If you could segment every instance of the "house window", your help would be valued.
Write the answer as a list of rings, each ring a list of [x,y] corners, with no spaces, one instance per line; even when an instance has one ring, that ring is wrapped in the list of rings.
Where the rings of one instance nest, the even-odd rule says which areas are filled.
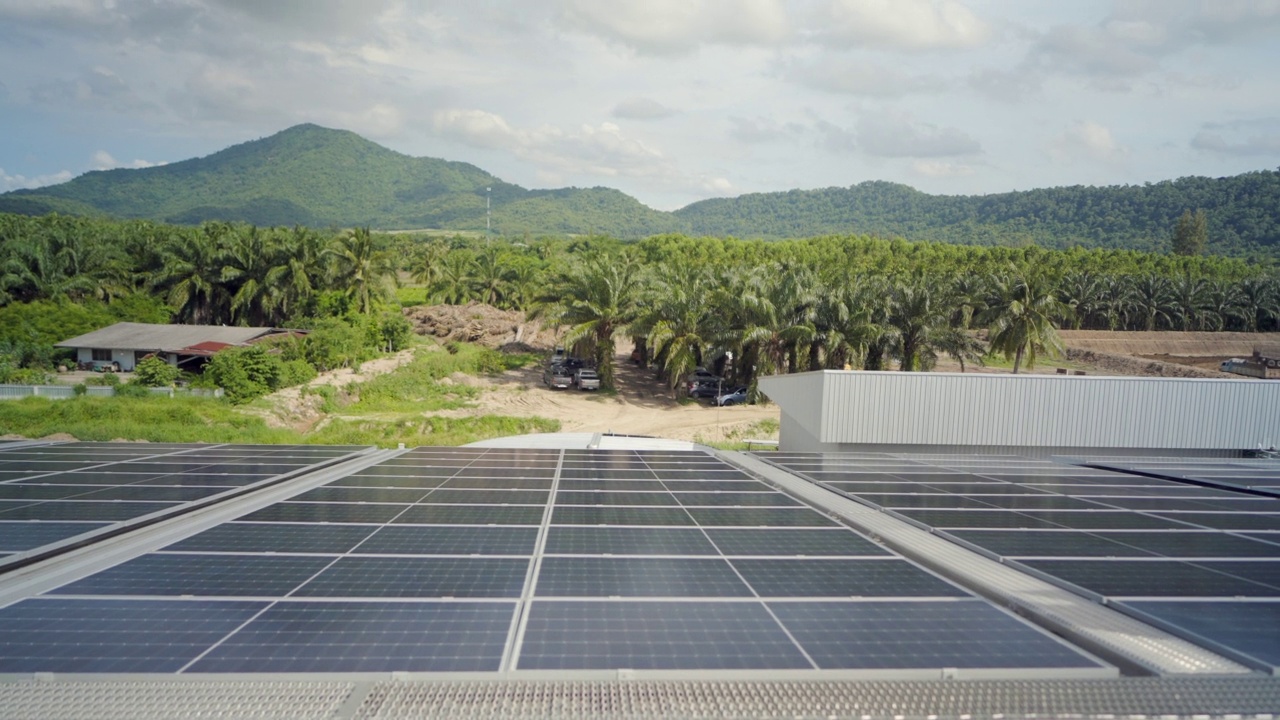
[[[92,360],[96,362],[112,362],[112,353],[110,349],[96,349],[92,349]]]

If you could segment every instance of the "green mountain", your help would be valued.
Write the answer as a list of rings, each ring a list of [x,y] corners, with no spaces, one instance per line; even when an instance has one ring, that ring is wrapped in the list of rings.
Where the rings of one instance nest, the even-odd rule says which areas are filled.
[[[965,244],[1036,244],[1057,249],[1076,246],[1155,250],[1167,249],[1169,236],[1178,217],[1186,210],[1204,209],[1207,213],[1211,251],[1224,254],[1243,254],[1280,251],[1280,172],[1264,171],[1217,179],[1193,177],[1138,186],[1064,187],[979,196],[932,196],[903,185],[885,182],[867,182],[847,188],[756,194],[697,202],[674,212],[697,234],[748,237],[797,237],[854,232]]]
[[[668,232],[750,238],[806,237],[827,234],[869,234],[958,243],[1165,249],[1174,223],[1185,210],[1203,209],[1207,213],[1211,251],[1232,255],[1280,254],[1280,172],[1264,171],[1217,179],[1195,177],[1138,186],[1066,187],[979,196],[936,196],[894,183],[868,182],[850,187],[754,194],[698,202],[671,213],[658,211],[617,190],[602,187],[531,190],[505,182],[470,164],[402,155],[347,131],[302,124],[267,138],[240,144],[209,156],[158,167],[90,172],[64,184],[0,195],[0,211],[34,215],[50,213],[153,219],[183,224],[217,220],[242,221],[259,225],[366,226],[382,229],[484,230],[487,193],[492,201],[492,227],[499,234],[606,234],[627,239]]]

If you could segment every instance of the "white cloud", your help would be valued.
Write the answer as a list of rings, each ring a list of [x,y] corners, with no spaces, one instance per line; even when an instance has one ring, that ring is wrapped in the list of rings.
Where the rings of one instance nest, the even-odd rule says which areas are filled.
[[[91,166],[96,170],[105,170],[119,168],[125,168],[136,169],[147,168],[165,164],[162,162],[153,162],[141,159],[136,159],[128,163],[123,163],[115,159],[111,154],[104,150],[98,150],[91,156]]]
[[[926,160],[916,160],[911,167],[913,172],[920,176],[930,178],[943,178],[966,177],[975,175],[975,169],[968,165],[942,161]]]
[[[1280,155],[1280,118],[1266,118],[1221,124],[1206,124],[1193,138],[1190,144],[1194,149],[1217,155],[1244,157],[1263,157]]]
[[[561,20],[568,26],[645,53],[683,53],[704,45],[752,45],[771,46],[781,44],[792,36],[791,23],[783,0],[561,0]]]
[[[0,167],[0,192],[8,192],[13,190],[35,188],[62,183],[70,180],[75,176],[70,171],[64,170],[50,174],[31,177],[27,177],[20,174],[10,174]]]
[[[785,124],[771,118],[760,116],[750,118],[736,117],[728,118],[730,125],[729,136],[744,144],[756,144],[772,142],[803,131],[803,127],[793,124]]]
[[[819,27],[819,35],[831,44],[853,43],[859,46],[911,51],[966,49],[981,46],[992,37],[990,25],[957,0],[829,0],[823,13],[824,22]]]
[[[606,122],[597,126],[585,125],[570,131],[548,125],[532,130],[515,128],[499,115],[481,110],[450,109],[435,114],[435,129],[438,134],[475,147],[505,151],[558,173],[611,177],[620,176],[643,177],[672,177],[676,174],[672,162],[659,151],[623,134],[619,126]]]
[[[1109,128],[1092,121],[1081,121],[1074,124],[1052,140],[1049,153],[1058,161],[1071,163],[1083,158],[1105,163],[1117,163],[1129,156],[1131,151],[1116,140]]]
[[[782,73],[786,78],[815,88],[837,93],[866,97],[894,98],[917,93],[935,93],[946,89],[948,83],[940,76],[913,75],[895,67],[872,61],[834,61],[825,58],[814,62],[788,64]]]
[[[982,153],[982,147],[976,139],[956,128],[941,127],[930,123],[921,122],[904,114],[888,112],[865,112],[856,123],[857,143],[862,152],[873,156],[899,158],[930,158],[975,155]]]
[[[676,114],[675,110],[649,98],[631,98],[620,103],[614,107],[611,114],[615,117],[636,120],[655,120],[670,117]]]

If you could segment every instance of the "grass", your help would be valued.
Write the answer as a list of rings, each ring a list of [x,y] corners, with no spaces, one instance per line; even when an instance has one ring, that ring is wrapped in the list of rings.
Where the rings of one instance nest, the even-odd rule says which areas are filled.
[[[1045,355],[1037,357],[1036,368],[1045,368],[1088,369],[1088,366],[1062,357],[1055,358]],[[1013,363],[1013,358],[1006,359],[1002,354],[992,354],[983,357],[983,367],[994,368],[1012,371]],[[1028,370],[1025,359],[1019,369],[1020,373]]]
[[[506,355],[479,346],[457,345],[446,351],[420,350],[413,361],[400,369],[345,389],[358,398],[342,406],[342,393],[326,385],[305,391],[324,398],[322,409],[327,415],[339,411],[343,416],[320,424],[311,432],[269,427],[261,417],[240,412],[223,400],[199,397],[77,397],[60,401],[36,397],[0,402],[0,433],[34,438],[63,433],[89,441],[142,440],[155,442],[277,444],[348,444],[384,446],[455,445],[508,435],[559,431],[560,422],[543,418],[520,418],[494,415],[453,418],[423,416],[424,412],[462,407],[480,394],[474,387],[438,382],[456,373],[479,374],[500,372],[538,361],[533,355]]]
[[[780,424],[778,420],[770,419],[764,419],[748,426],[730,430],[721,440],[708,440],[700,436],[695,438],[696,442],[723,450],[732,450],[739,451],[748,449],[746,440],[775,439],[780,429]]]

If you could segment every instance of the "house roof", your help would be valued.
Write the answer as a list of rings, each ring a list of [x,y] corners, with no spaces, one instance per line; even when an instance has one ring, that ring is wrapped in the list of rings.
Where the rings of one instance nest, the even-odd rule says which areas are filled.
[[[240,327],[197,325],[168,325],[122,322],[102,329],[57,343],[57,347],[129,350],[145,350],[184,353],[187,349],[207,343],[217,343],[225,345],[240,345],[277,331],[273,327]]]

